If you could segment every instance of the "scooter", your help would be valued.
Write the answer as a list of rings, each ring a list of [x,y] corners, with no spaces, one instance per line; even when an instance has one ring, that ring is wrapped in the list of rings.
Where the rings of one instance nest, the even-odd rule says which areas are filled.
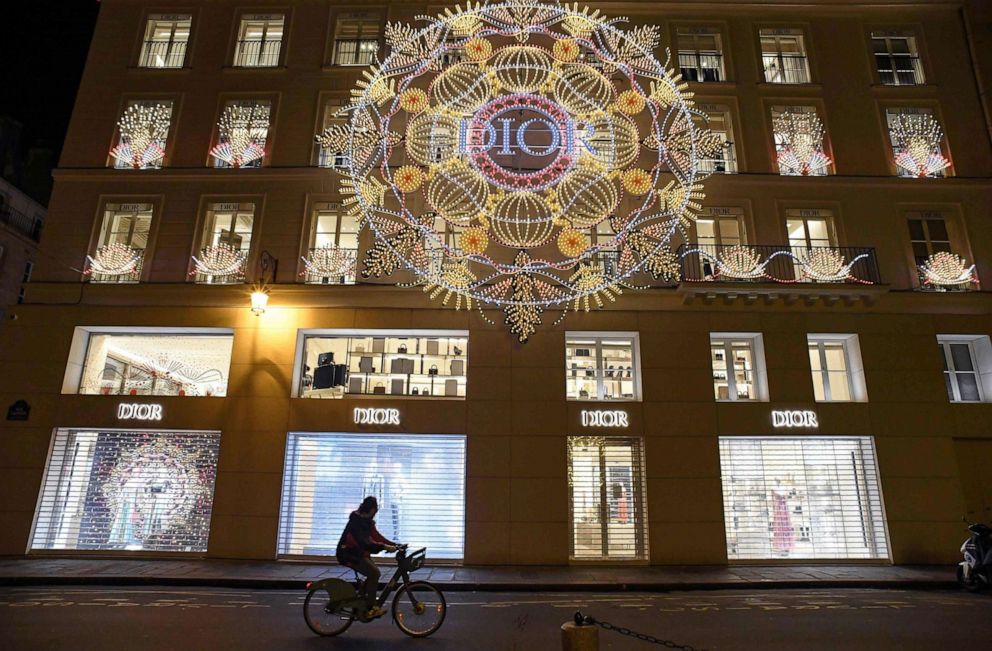
[[[971,535],[962,545],[960,550],[965,558],[959,564],[957,570],[957,580],[968,591],[976,592],[984,589],[992,585],[992,527],[979,523],[972,523],[965,520]]]

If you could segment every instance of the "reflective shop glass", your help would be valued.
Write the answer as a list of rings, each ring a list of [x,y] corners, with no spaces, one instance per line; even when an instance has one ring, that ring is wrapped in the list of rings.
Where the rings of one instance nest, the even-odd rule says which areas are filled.
[[[55,434],[38,505],[31,548],[41,550],[147,551],[164,552],[206,552],[207,548],[220,439],[220,432],[196,432],[60,429]]]
[[[460,559],[464,556],[465,519],[465,437],[461,435],[395,435],[319,433],[290,433],[288,437],[283,485],[278,550],[281,555],[335,555],[337,543],[350,515],[366,496],[375,496],[380,504],[375,526],[387,539],[427,548],[429,558]]]
[[[569,437],[568,442],[568,470],[571,543],[570,557],[574,560],[639,560],[647,558],[648,552],[643,441],[639,438],[611,437]]]
[[[813,437],[791,438],[765,437],[720,437],[721,472],[728,559],[733,560],[855,559],[886,559],[889,555],[875,453],[872,437]]]
[[[90,333],[78,394],[105,395],[200,396],[226,396],[233,341],[232,334],[106,333]]]
[[[634,400],[638,398],[638,383],[639,363],[635,356],[636,346],[634,337],[602,337],[576,333],[566,333],[566,394],[568,400]]]

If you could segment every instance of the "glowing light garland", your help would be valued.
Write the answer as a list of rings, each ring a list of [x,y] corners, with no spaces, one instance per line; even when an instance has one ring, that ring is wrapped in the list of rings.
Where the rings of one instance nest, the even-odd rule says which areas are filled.
[[[778,155],[780,170],[783,175],[797,175],[808,176],[825,169],[832,163],[831,159],[824,153],[823,142],[825,131],[821,121],[814,112],[801,111],[789,106],[782,113],[773,119],[775,135],[783,140]]]
[[[628,28],[624,18],[609,19],[592,10],[541,0],[507,0],[490,4],[473,2],[421,19],[422,26],[388,25],[386,35],[391,54],[372,65],[352,92],[352,103],[339,113],[347,121],[316,136],[320,145],[348,162],[340,168],[344,204],[376,238],[363,261],[363,276],[383,276],[406,268],[431,295],[446,304],[502,308],[509,329],[523,342],[537,330],[546,309],[591,309],[611,300],[639,274],[670,277],[678,262],[670,247],[675,234],[693,222],[702,198],[702,160],[713,158],[723,145],[718,136],[695,125],[706,120],[677,74],[654,57],[661,30],[652,26]],[[608,219],[613,234],[590,246],[586,235]],[[616,252],[618,263],[607,267],[594,262],[601,251]],[[444,234],[453,226],[462,231],[458,246],[449,243]],[[465,53],[459,63],[446,64],[448,54]]]
[[[210,155],[234,168],[240,168],[263,158],[265,154],[265,145],[269,128],[270,108],[267,104],[254,104],[247,106],[233,104],[226,107],[218,123],[219,133],[219,143],[210,150]]]
[[[247,252],[226,244],[219,244],[206,247],[200,251],[200,257],[192,256],[194,268],[189,275],[200,274],[211,277],[218,276],[232,276],[240,278],[244,275]]]
[[[158,168],[165,155],[165,146],[171,124],[172,104],[132,104],[126,110],[118,122],[121,142],[111,150],[110,154],[113,158],[134,169]]]
[[[115,242],[97,248],[92,257],[87,255],[87,266],[84,271],[84,275],[98,274],[115,277],[130,275],[134,275],[139,271],[143,256],[143,250],[136,249],[126,244]]]
[[[948,252],[939,252],[930,255],[924,263],[919,268],[924,284],[939,289],[945,289],[953,287],[966,288],[970,285],[979,286],[979,281],[975,271],[975,265],[967,266],[965,260],[958,255]]]
[[[860,253],[847,263],[844,254],[830,248],[818,247],[797,251],[779,250],[773,252],[763,260],[759,251],[745,245],[733,245],[717,253],[700,248],[691,248],[682,252],[682,259],[691,255],[712,265],[714,272],[702,280],[715,281],[726,279],[733,281],[768,281],[787,284],[808,282],[831,283],[851,282],[861,284],[874,284],[869,280],[857,278],[852,271],[858,263],[870,257],[869,253]],[[796,276],[790,278],[774,276],[769,270],[774,260],[780,257],[790,258],[796,271]]]
[[[326,245],[313,250],[308,257],[302,257],[305,267],[300,275],[310,275],[318,277],[336,277],[355,278],[357,257],[354,251],[340,248],[334,245]]]
[[[922,178],[935,176],[951,165],[950,161],[942,155],[941,146],[943,135],[941,125],[929,114],[900,114],[894,117],[894,123],[889,126],[894,145],[895,164],[914,176]]]

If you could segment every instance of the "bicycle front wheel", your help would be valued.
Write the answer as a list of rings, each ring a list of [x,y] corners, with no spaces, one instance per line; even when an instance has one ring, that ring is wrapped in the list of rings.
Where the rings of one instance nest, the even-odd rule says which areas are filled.
[[[331,601],[329,592],[324,589],[316,588],[309,591],[304,601],[304,617],[309,628],[315,633],[322,636],[336,636],[347,630],[354,620],[353,613],[339,610],[336,603]]]
[[[426,637],[437,631],[443,623],[446,615],[446,602],[442,592],[430,583],[420,581],[407,584],[398,590],[392,604],[392,616],[399,629],[409,636],[420,638]]]

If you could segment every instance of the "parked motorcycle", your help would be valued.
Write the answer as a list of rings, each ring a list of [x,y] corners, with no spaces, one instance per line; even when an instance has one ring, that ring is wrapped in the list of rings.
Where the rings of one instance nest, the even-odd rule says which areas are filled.
[[[964,560],[958,564],[957,573],[958,582],[967,590],[974,592],[980,591],[992,585],[992,527],[979,523],[972,523],[965,520],[971,535],[962,545],[961,550]]]

